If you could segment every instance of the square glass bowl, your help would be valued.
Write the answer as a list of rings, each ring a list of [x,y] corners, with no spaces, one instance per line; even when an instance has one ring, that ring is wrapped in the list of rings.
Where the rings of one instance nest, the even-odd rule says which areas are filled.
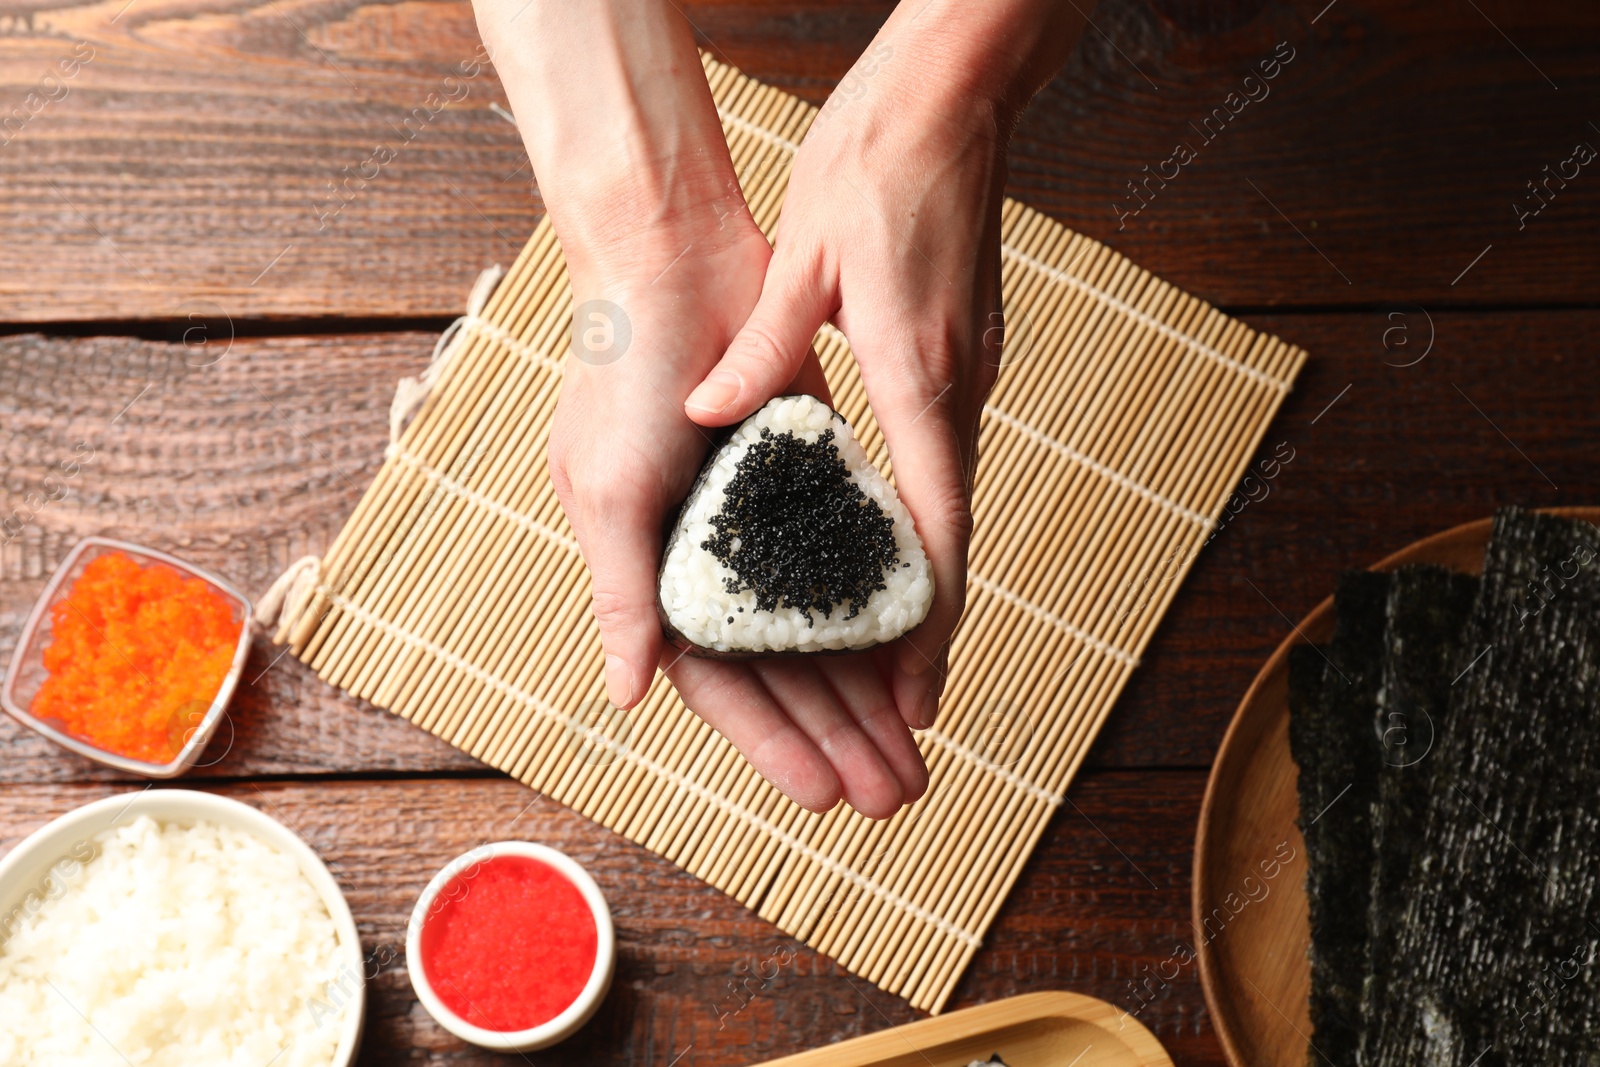
[[[74,753],[119,770],[152,778],[175,778],[194,765],[214,733],[235,690],[249,652],[253,606],[247,598],[224,579],[163,552],[128,542],[91,536],[76,544],[53,574],[28,617],[15,648],[0,693],[0,704],[13,718]],[[43,650],[51,641],[51,608],[66,598],[74,583],[94,558],[120,551],[142,566],[164,563],[187,577],[200,578],[232,604],[234,620],[240,623],[240,634],[229,671],[204,712],[173,759],[165,763],[155,763],[118,754],[66,733],[58,721],[36,718],[28,710],[48,675],[43,664]]]

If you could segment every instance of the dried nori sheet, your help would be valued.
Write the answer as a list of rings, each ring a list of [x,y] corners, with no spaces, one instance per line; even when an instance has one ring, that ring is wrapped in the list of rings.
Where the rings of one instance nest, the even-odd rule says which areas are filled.
[[[1375,1035],[1368,1023],[1388,994],[1389,983],[1405,962],[1392,956],[1395,926],[1404,902],[1403,889],[1412,858],[1422,849],[1431,767],[1427,761],[1440,737],[1451,729],[1448,698],[1451,684],[1463,671],[1461,643],[1480,585],[1477,577],[1434,566],[1406,566],[1394,572],[1387,599],[1382,672],[1373,727],[1381,756],[1372,825],[1374,848],[1369,909],[1367,977],[1362,997],[1362,1049],[1367,1058]]]
[[[1429,759],[1428,805],[1423,819],[1425,844],[1414,856],[1402,890],[1404,907],[1393,928],[1392,944],[1377,947],[1393,964],[1362,1063],[1371,1067],[1488,1067],[1600,1063],[1600,976],[1595,965],[1600,933],[1596,894],[1600,863],[1600,532],[1588,524],[1509,509],[1496,515],[1481,591],[1459,653],[1465,674],[1450,688],[1450,728],[1440,733]],[[1484,648],[1488,655],[1465,669]]]
[[[1368,923],[1373,857],[1371,810],[1376,797],[1380,751],[1374,729],[1390,575],[1355,571],[1342,576],[1335,596],[1336,631],[1325,649],[1305,644],[1291,649],[1289,665],[1290,748],[1298,768],[1299,820],[1308,855],[1307,893],[1310,913],[1312,977],[1310,1007],[1314,1046],[1310,1061],[1353,1065],[1359,1044],[1362,986],[1368,967]]]

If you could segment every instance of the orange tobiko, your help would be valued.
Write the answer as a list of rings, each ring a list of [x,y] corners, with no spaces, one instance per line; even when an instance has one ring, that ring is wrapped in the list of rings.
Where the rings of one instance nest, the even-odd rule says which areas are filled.
[[[31,714],[102,750],[153,763],[170,763],[202,719],[231,668],[242,626],[229,599],[207,582],[162,563],[142,565],[123,552],[112,552],[90,561],[63,599],[51,607],[51,640],[41,653],[48,676],[29,707]]]

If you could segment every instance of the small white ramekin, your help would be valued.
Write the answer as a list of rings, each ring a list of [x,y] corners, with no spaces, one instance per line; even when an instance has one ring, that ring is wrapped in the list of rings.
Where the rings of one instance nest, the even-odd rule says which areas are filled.
[[[354,919],[340,888],[320,858],[298,834],[256,808],[223,796],[190,789],[150,789],[113,795],[82,806],[55,819],[26,837],[0,860],[0,923],[8,923],[21,914],[36,911],[62,892],[81,866],[61,867],[62,861],[81,854],[84,846],[97,835],[146,815],[160,823],[186,825],[208,822],[245,831],[290,857],[317,892],[333,923],[339,942],[337,980],[340,995],[335,1004],[340,1037],[330,1067],[348,1067],[354,1062],[364,1027],[366,967]]]
[[[430,1015],[452,1034],[476,1046],[495,1051],[527,1052],[545,1049],[571,1036],[592,1017],[608,993],[615,968],[616,946],[612,918],[602,892],[587,871],[564,853],[546,846],[522,841],[501,841],[481,845],[455,859],[436,874],[419,896],[408,924],[406,942],[407,965],[413,989]],[[448,1008],[431,988],[422,962],[421,931],[439,896],[451,880],[468,869],[502,856],[519,856],[548,864],[577,887],[589,906],[597,928],[596,963],[586,984],[572,1004],[551,1020],[534,1027],[517,1031],[494,1031],[468,1023]]]

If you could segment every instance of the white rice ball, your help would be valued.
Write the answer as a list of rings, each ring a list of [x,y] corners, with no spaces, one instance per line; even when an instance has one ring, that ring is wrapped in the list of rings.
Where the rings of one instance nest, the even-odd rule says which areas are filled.
[[[673,636],[695,648],[721,653],[809,652],[862,649],[888,642],[910,631],[924,619],[934,598],[932,570],[909,513],[892,486],[871,463],[843,416],[812,396],[787,396],[774,399],[742,423],[711,457],[690,495],[669,538],[659,580],[660,607]],[[860,491],[860,506],[874,508],[892,523],[893,557],[881,566],[879,585],[861,604],[849,597],[826,610],[781,599],[774,608],[762,610],[756,586],[706,546],[720,536],[716,521],[728,505],[730,489],[738,488],[741,465],[759,444],[786,436],[813,447],[829,434],[849,484]],[[800,544],[804,550],[763,564],[780,570],[790,589],[811,563],[803,556],[831,551],[861,555],[864,545],[820,543],[831,529],[820,526],[782,531],[788,544]],[[736,533],[722,554],[738,558],[745,545]],[[756,471],[753,476],[783,478],[790,471]]]

